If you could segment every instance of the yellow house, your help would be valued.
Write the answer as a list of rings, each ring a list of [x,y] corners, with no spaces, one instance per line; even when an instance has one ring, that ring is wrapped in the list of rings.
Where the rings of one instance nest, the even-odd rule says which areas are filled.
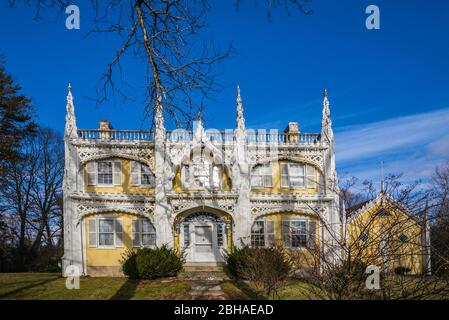
[[[346,210],[347,218],[347,224],[346,239],[351,261],[360,261],[367,265],[375,265],[385,272],[412,274],[429,273],[430,269],[428,228],[425,219],[417,216],[408,208],[394,199],[383,191],[376,198],[361,203]]]
[[[162,113],[157,113],[155,131],[114,130],[108,121],[102,119],[98,129],[77,129],[74,104],[70,87],[68,96],[65,135],[64,218],[64,246],[63,271],[66,276],[75,267],[84,275],[122,275],[120,259],[127,249],[165,245],[184,255],[186,265],[216,266],[225,264],[227,254],[235,247],[243,245],[260,246],[282,245],[297,253],[319,250],[341,236],[340,209],[334,150],[334,140],[327,91],[323,100],[321,133],[304,133],[297,122],[289,123],[283,133],[274,129],[249,130],[245,125],[242,100],[238,89],[235,128],[222,131],[204,128],[201,121],[193,122],[193,130],[165,130]]]

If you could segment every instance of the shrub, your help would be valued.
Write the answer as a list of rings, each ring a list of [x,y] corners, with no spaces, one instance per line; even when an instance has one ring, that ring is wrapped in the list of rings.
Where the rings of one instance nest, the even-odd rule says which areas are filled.
[[[236,249],[227,257],[228,268],[229,272],[236,277],[248,280],[254,284],[256,288],[267,296],[273,295],[273,298],[278,291],[285,283],[291,269],[290,265],[285,259],[285,255],[282,248],[278,247],[268,248],[256,248],[244,247],[240,249]]]
[[[227,261],[227,269],[228,271],[233,277],[237,278],[241,278],[244,276],[243,275],[240,270],[245,269],[245,267],[247,262],[247,258],[250,250],[252,250],[247,246],[243,246],[245,247],[238,248],[234,248],[231,253],[227,256],[226,263]]]
[[[139,277],[139,275],[136,264],[136,259],[138,252],[138,251],[128,249],[123,255],[121,260],[122,270],[124,274],[125,275],[129,277],[135,278]]]
[[[173,249],[170,249],[163,245],[162,247],[153,249],[151,248],[145,248],[138,251],[135,259],[136,267],[139,277],[145,279],[152,279],[160,277],[175,276],[182,270],[183,264],[182,258],[176,254]]]

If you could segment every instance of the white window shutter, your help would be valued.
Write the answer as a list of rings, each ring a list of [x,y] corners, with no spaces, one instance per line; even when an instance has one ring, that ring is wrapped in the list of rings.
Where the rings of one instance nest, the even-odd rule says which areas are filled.
[[[133,219],[132,222],[132,243],[133,247],[140,247],[141,245],[141,240],[140,223],[140,219]]]
[[[113,176],[113,184],[116,185],[120,185],[122,184],[121,179],[122,181],[122,165],[121,161],[114,161]]]
[[[123,220],[121,219],[116,219],[115,222],[115,246],[118,247],[122,247],[124,246],[123,241]]]
[[[287,188],[289,187],[289,183],[288,174],[289,174],[288,165],[287,163],[282,163],[280,164],[281,178],[281,187],[285,187]]]
[[[306,188],[315,188],[315,169],[313,166],[309,165],[307,165],[306,168]]]
[[[282,235],[284,246],[289,247],[291,247],[291,233],[290,222],[288,221],[282,221]]]
[[[134,185],[139,185],[140,183],[140,163],[136,161],[131,161],[131,184]]]
[[[316,244],[316,222],[314,221],[309,221],[308,226],[308,236],[307,243],[309,248],[315,248]]]
[[[95,161],[91,161],[86,164],[87,178],[87,185],[96,185],[97,181],[97,172],[96,163]]]
[[[275,245],[274,232],[274,221],[270,220],[267,220],[265,221],[266,225],[266,246],[271,247],[272,247]]]
[[[97,232],[96,219],[91,219],[89,220],[88,221],[88,246],[91,247],[97,247]]]

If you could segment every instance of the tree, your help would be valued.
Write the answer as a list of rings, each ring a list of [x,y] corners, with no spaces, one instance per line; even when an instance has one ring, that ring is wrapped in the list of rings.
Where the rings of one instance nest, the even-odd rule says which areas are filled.
[[[433,221],[430,216],[429,193],[420,183],[403,184],[400,180],[401,175],[391,175],[386,178],[384,190],[373,200],[367,194],[372,194],[373,182],[364,182],[364,191],[345,190],[345,186],[354,186],[350,183],[342,185],[342,195],[352,194],[350,198],[362,199],[361,203],[349,208],[341,214],[346,215],[343,223],[342,234],[332,232],[332,226],[326,223],[325,219],[320,219],[323,228],[331,237],[326,240],[320,237],[320,246],[309,247],[302,251],[296,251],[295,260],[300,261],[300,267],[309,266],[309,271],[300,278],[309,285],[299,289],[303,295],[312,299],[334,299],[338,300],[359,299],[427,299],[447,297],[449,293],[447,278],[431,276],[427,273],[429,253],[434,251],[435,247],[429,245],[426,239],[427,225]],[[367,266],[376,266],[380,273],[380,289],[371,291],[366,285]],[[353,215],[361,209],[370,213],[359,217]],[[378,204],[366,210],[362,208],[370,202]]]
[[[22,271],[28,270],[42,247],[52,248],[56,244],[62,243],[57,239],[61,236],[60,229],[62,214],[59,202],[62,182],[64,159],[62,136],[47,128],[38,128],[36,136],[28,136],[21,142],[20,157],[11,159],[5,163],[4,185],[0,192],[0,212],[5,228],[3,235],[9,239],[3,246],[10,249],[15,269]]]
[[[0,174],[4,168],[4,162],[10,160],[18,158],[20,144],[23,138],[27,135],[34,132],[35,125],[32,121],[32,109],[30,105],[30,99],[19,93],[21,87],[15,83],[11,76],[6,73],[4,65],[0,62]]]
[[[146,116],[155,119],[155,115],[164,113],[172,119],[177,127],[188,126],[192,120],[197,118],[204,108],[204,101],[212,98],[212,93],[219,89],[215,80],[217,75],[216,65],[237,53],[231,45],[224,51],[216,50],[210,42],[203,40],[201,31],[206,27],[208,22],[207,15],[211,7],[208,0],[131,0],[99,1],[90,1],[91,10],[95,13],[93,20],[94,26],[86,35],[110,33],[119,37],[122,41],[111,62],[107,64],[106,69],[98,85],[97,103],[103,103],[110,95],[123,101],[130,99],[126,90],[125,70],[123,61],[127,55],[145,62],[141,75],[146,93],[145,110]],[[307,14],[311,12],[305,5],[311,0],[264,0],[268,13],[281,6],[290,15],[294,6],[302,13]],[[69,2],[64,0],[23,0],[36,7],[36,18],[40,15],[42,10],[55,8],[64,11]],[[238,10],[244,1],[235,0],[235,6]],[[133,79],[138,78],[133,73]]]

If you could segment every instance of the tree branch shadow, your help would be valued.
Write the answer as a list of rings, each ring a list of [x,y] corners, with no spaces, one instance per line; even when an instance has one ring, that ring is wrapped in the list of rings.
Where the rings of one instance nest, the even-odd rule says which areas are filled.
[[[60,276],[58,275],[51,278],[36,282],[13,290],[2,294],[0,294],[0,299],[3,299],[14,298],[9,296],[13,296],[25,290],[29,289],[48,283],[52,282],[60,278]]]
[[[136,289],[140,282],[140,279],[130,278],[127,279],[127,280],[120,288],[110,299],[111,300],[129,300],[133,298],[135,294]]]

